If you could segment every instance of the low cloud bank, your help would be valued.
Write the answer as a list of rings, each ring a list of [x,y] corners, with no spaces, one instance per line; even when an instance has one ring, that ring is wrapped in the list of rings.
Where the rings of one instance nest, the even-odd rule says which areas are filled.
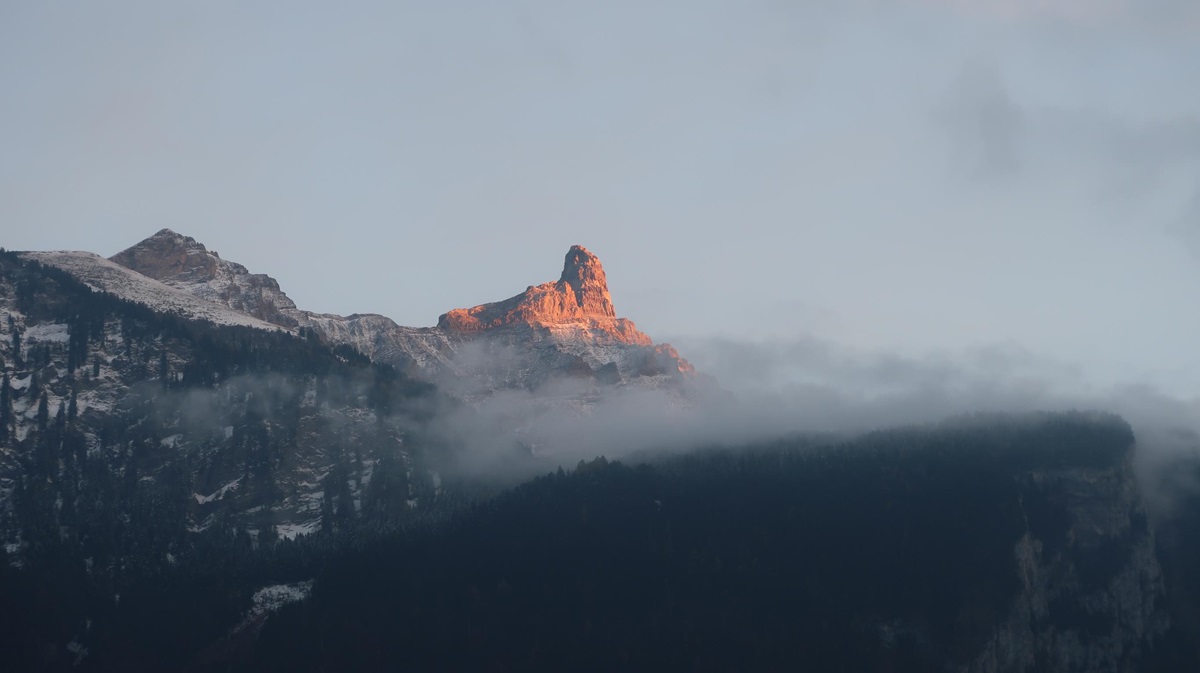
[[[1081,367],[1040,357],[1017,346],[1002,345],[954,354],[914,357],[882,352],[860,352],[811,336],[788,341],[751,341],[723,339],[681,339],[677,344],[700,369],[713,377],[716,388],[703,394],[682,395],[677,389],[598,385],[587,377],[551,380],[535,390],[496,389],[497,378],[476,379],[476,390],[463,389],[460,379],[456,393],[475,397],[473,404],[446,411],[434,421],[434,430],[461,447],[452,466],[474,476],[517,476],[514,472],[566,465],[599,455],[620,458],[649,451],[675,451],[710,445],[734,446],[796,432],[853,434],[879,428],[936,421],[965,413],[1094,410],[1117,412],[1132,424],[1138,439],[1137,465],[1149,493],[1167,498],[1161,485],[1188,486],[1185,480],[1172,478],[1171,471],[1181,458],[1200,457],[1200,398],[1186,399],[1170,396],[1148,385],[1092,386]],[[489,358],[491,373],[512,371],[529,364],[519,353],[495,349],[479,356]],[[518,454],[529,460],[513,461]]]

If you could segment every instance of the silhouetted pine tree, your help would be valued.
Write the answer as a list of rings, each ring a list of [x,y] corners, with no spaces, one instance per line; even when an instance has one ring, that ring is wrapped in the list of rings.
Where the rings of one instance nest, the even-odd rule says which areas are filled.
[[[0,389],[0,445],[6,444],[9,436],[9,429],[12,422],[12,410],[10,384],[10,376],[5,372]]]
[[[43,391],[40,396],[36,420],[37,420],[37,428],[39,433],[45,432],[48,426],[49,420],[48,399],[47,394]]]
[[[14,322],[10,314],[9,319],[9,326],[12,333],[12,356],[15,368],[20,368],[22,365],[21,342],[21,336],[20,332],[16,330]]]
[[[160,350],[159,367],[158,376],[161,385],[164,389],[168,386],[169,370],[169,363],[166,348],[164,347]]]

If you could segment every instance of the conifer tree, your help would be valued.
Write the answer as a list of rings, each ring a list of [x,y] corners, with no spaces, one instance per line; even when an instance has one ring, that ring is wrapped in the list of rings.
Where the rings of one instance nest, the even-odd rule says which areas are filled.
[[[331,474],[325,477],[323,485],[323,489],[321,505],[321,532],[325,534],[331,534],[334,532],[335,520],[333,501],[334,494],[333,489],[333,475]]]
[[[37,428],[40,433],[44,433],[48,426],[49,421],[48,400],[47,394],[43,391],[40,396],[37,414]]]
[[[8,439],[9,428],[12,423],[12,410],[10,386],[10,379],[7,371],[3,376],[2,384],[0,384],[0,444],[6,443]]]
[[[49,413],[47,392],[42,392],[39,401],[37,416],[37,429],[36,442],[34,446],[33,463],[34,474],[44,477],[50,476],[53,471],[53,463],[56,453],[53,449],[52,434],[49,430]]]
[[[69,335],[67,365],[68,374],[73,374],[76,369],[76,358],[77,350],[76,343],[78,339],[78,329],[72,328]]]
[[[169,364],[166,350],[165,347],[160,351],[159,370],[158,374],[161,386],[165,389],[168,384],[169,368]]]

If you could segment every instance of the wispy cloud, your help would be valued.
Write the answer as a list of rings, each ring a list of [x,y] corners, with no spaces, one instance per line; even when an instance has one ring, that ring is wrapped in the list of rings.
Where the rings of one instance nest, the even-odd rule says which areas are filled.
[[[1023,112],[1012,98],[997,67],[992,63],[975,62],[966,66],[955,82],[939,114],[950,138],[957,167],[970,174],[985,178],[998,177],[1016,172],[1020,165],[1020,144],[1022,137]]]
[[[1178,0],[911,0],[914,4],[948,9],[965,14],[1009,20],[1053,20],[1098,26],[1115,24],[1183,28],[1196,28],[1200,19],[1200,9],[1195,3]]]

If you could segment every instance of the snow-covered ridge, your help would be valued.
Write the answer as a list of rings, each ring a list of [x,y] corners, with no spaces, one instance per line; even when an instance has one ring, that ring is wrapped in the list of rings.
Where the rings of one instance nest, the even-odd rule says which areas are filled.
[[[136,272],[93,253],[80,251],[21,252],[22,257],[65,271],[95,290],[107,292],[121,298],[141,304],[157,311],[195,320],[200,320],[222,325],[245,326],[274,331],[283,330],[280,326],[258,319],[224,305],[172,287]]]

